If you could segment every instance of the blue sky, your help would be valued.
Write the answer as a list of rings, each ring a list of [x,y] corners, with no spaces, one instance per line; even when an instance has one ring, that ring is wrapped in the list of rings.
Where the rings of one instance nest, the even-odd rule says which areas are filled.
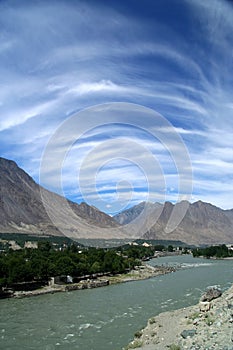
[[[84,200],[111,214],[145,200],[160,201],[168,200],[175,202],[180,199],[201,200],[212,203],[223,208],[232,208],[233,182],[233,40],[233,5],[231,1],[217,0],[175,0],[75,1],[3,1],[0,4],[0,124],[1,156],[14,160],[38,182],[50,189],[56,191],[77,202]],[[95,114],[91,112],[93,123],[88,124],[84,108],[120,101],[118,113],[125,118],[117,116],[111,108],[108,112],[111,123],[104,117],[95,120]],[[133,103],[155,111],[151,121],[143,114],[136,116]],[[53,156],[47,164],[43,163],[43,173],[41,177],[41,160],[46,159],[46,146],[54,139]],[[162,116],[164,123],[163,137],[166,143],[155,137],[160,127],[158,115]],[[64,130],[71,120],[76,128],[69,127],[69,135]],[[62,157],[59,151],[62,147],[66,150]],[[173,136],[180,137],[179,146]],[[71,139],[62,140],[62,134]],[[182,176],[182,184],[179,188],[179,180]],[[130,102],[132,110],[127,110]],[[54,137],[58,131],[60,138]],[[190,166],[192,170],[192,179],[190,175]]]

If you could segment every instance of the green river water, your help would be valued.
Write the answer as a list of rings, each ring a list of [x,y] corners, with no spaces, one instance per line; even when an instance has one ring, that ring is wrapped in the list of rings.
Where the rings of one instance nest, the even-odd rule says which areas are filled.
[[[233,282],[233,260],[216,260],[194,259],[190,256],[176,256],[156,259],[149,262],[153,265],[160,264],[178,265],[182,267],[179,271],[147,280],[125,283],[101,288],[48,295],[19,299],[0,300],[0,349],[9,350],[28,349],[39,350],[67,350],[71,349],[90,350],[118,350],[132,340],[135,332],[145,326],[149,318],[161,312],[179,308],[194,304],[198,301],[202,291],[209,285],[218,285],[223,289],[228,288]]]

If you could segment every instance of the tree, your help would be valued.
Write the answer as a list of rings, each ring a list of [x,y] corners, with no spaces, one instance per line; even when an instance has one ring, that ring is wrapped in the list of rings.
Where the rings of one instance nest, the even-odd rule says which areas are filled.
[[[55,269],[57,273],[57,275],[74,275],[74,273],[76,269],[76,267],[72,259],[68,256],[61,256],[55,264]]]
[[[101,270],[102,268],[100,263],[96,261],[92,264],[92,265],[90,269],[91,274],[92,273],[96,273],[101,272]]]
[[[173,252],[173,246],[171,245],[169,245],[167,249],[169,253],[170,252]]]
[[[38,250],[44,253],[49,253],[51,251],[52,247],[52,246],[51,242],[47,241],[39,241],[38,244]]]

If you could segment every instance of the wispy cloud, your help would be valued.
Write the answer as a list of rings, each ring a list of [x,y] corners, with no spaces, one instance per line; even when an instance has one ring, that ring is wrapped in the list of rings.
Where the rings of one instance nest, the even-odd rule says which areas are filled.
[[[92,2],[39,2],[29,4],[25,1],[16,4],[9,0],[0,4],[0,17],[3,29],[0,36],[0,131],[2,155],[17,160],[38,182],[40,162],[45,147],[59,126],[73,114],[92,105],[117,101],[136,103],[154,109],[172,123],[175,129],[160,129],[166,136],[167,149],[161,141],[134,127],[123,128],[116,118],[116,123],[91,130],[80,136],[66,156],[63,165],[63,177],[64,191],[71,199],[80,199],[78,170],[89,156],[91,161],[85,165],[86,184],[85,190],[91,203],[96,204],[92,176],[95,169],[102,164],[101,171],[97,171],[96,184],[102,198],[110,202],[108,210],[116,210],[111,201],[116,197],[116,185],[120,178],[127,181],[119,187],[124,203],[127,199],[127,190],[134,188],[130,203],[134,204],[148,197],[145,178],[137,166],[119,160],[107,167],[105,162],[113,157],[132,159],[138,164],[144,159],[149,160],[142,165],[153,175],[152,190],[153,198],[161,200],[165,193],[167,200],[177,201],[179,186],[177,170],[169,149],[179,153],[179,147],[171,137],[174,130],[178,133],[188,149],[193,169],[193,198],[207,200],[224,207],[233,206],[226,188],[232,189],[233,111],[232,97],[233,93],[232,70],[232,46],[233,12],[231,3],[227,1],[193,0],[173,4],[174,17],[166,11],[167,2],[139,3],[132,9],[127,1],[123,7],[120,3]],[[54,161],[47,166],[47,187],[56,190],[56,166]],[[63,154],[69,140],[61,134],[54,146],[54,160]],[[148,153],[152,155],[164,173],[165,184],[159,186]],[[153,133],[159,126],[145,119],[145,128]],[[112,140],[118,140],[117,149],[109,148]],[[141,153],[132,146],[133,142],[145,149]],[[75,141],[76,128],[69,132]],[[80,121],[80,130],[86,122]],[[132,123],[133,116],[128,119]]]

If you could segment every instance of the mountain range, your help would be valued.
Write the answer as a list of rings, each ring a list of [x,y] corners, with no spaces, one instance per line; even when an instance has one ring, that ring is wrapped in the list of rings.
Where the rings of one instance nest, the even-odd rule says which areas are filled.
[[[175,205],[169,202],[165,202],[163,206],[159,203],[150,203],[149,209],[154,207],[153,216],[159,209],[159,216],[157,221],[152,225],[149,224],[149,229],[142,233],[142,237],[146,239],[160,239],[179,240],[191,244],[206,244],[229,243],[233,243],[233,209],[229,210],[224,210],[206,202],[198,201],[193,203],[183,202],[178,203]],[[127,225],[137,219],[138,215],[140,215],[148,203],[143,202],[135,206],[116,215],[115,220],[122,225]],[[174,208],[182,207],[183,204],[187,209],[185,216],[178,226],[171,232],[167,233],[166,228]]]
[[[61,196],[45,189],[39,185],[23,170],[13,161],[0,157],[0,233],[31,233],[45,235],[65,235],[72,238],[137,238],[165,240],[177,240],[192,244],[204,244],[233,243],[233,210],[224,210],[211,204],[198,201],[194,203],[182,202],[175,205],[169,202],[162,203],[141,203],[112,217],[85,203],[78,204],[68,200]],[[178,211],[183,207],[187,208],[186,214],[181,222],[169,233],[166,228],[175,206]]]
[[[18,167],[15,162],[4,158],[0,158],[0,232],[8,233],[28,233],[60,235],[64,234],[70,237],[81,237],[85,238],[92,237],[99,237],[104,238],[104,228],[115,228],[115,230],[121,237],[121,231],[117,229],[118,225],[114,219],[94,207],[90,206],[85,203],[77,204],[68,200],[63,197],[56,194],[45,189],[36,183],[25,171]]]

